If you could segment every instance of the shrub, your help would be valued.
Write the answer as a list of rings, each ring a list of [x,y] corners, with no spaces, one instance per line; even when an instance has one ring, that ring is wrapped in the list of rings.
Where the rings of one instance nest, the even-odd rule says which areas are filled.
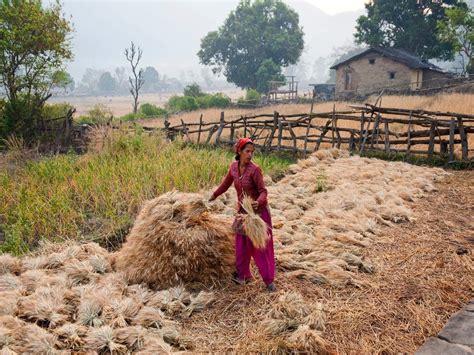
[[[248,105],[255,105],[259,104],[261,99],[261,95],[257,90],[253,89],[247,89],[245,97],[243,97],[239,98],[238,103],[238,104],[243,106]]]
[[[144,116],[149,117],[158,117],[163,116],[167,114],[166,110],[155,105],[149,103],[145,103],[141,105],[140,106],[139,112],[143,114]]]
[[[167,106],[170,111],[187,111],[194,110],[199,108],[198,104],[195,98],[194,97],[186,96],[181,96],[173,95],[168,101]]]
[[[58,118],[65,117],[69,111],[69,110],[73,109],[73,106],[67,103],[59,103],[57,104],[48,104],[43,107],[42,112],[43,117],[47,120],[50,119],[54,119]]]
[[[93,125],[109,123],[113,119],[113,115],[110,109],[106,106],[102,104],[96,104],[92,109],[88,111],[88,115],[84,115],[79,117],[76,121],[81,124],[89,124]]]
[[[183,96],[198,97],[206,95],[202,92],[202,91],[200,87],[197,83],[193,83],[193,84],[186,86],[183,93],[185,95]]]
[[[132,112],[127,114],[120,117],[119,120],[127,122],[137,120],[146,118],[145,114],[144,114],[140,111],[136,113],[134,113]]]

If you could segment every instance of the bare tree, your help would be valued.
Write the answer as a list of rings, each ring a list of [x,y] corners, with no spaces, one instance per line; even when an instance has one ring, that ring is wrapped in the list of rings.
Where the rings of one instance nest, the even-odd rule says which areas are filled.
[[[129,61],[131,65],[133,77],[129,76],[130,90],[134,100],[133,107],[133,113],[137,113],[139,101],[138,100],[139,92],[142,87],[144,83],[143,74],[143,69],[139,69],[137,68],[142,56],[143,52],[140,47],[136,47],[132,41],[130,48],[126,48],[124,53],[126,57],[127,61]]]

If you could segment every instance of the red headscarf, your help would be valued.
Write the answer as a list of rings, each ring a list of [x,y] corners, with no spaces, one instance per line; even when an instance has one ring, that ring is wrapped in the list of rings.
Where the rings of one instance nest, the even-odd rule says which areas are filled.
[[[249,138],[240,138],[234,146],[234,149],[237,154],[245,145],[249,143],[253,144],[253,141]]]

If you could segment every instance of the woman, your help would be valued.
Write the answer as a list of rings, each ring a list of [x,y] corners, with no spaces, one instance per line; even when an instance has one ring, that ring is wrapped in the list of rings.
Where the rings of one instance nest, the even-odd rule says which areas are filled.
[[[266,248],[262,249],[255,248],[249,238],[237,229],[235,237],[236,265],[237,277],[233,280],[240,284],[246,283],[252,276],[250,270],[250,261],[252,256],[258,268],[259,272],[269,291],[277,291],[274,284],[275,266],[273,243],[271,218],[267,200],[267,191],[264,183],[262,171],[260,167],[251,161],[255,150],[252,140],[248,138],[241,138],[235,145],[236,161],[231,164],[228,172],[221,184],[215,191],[211,197],[210,202],[228,190],[233,182],[236,189],[238,198],[238,212],[243,213],[241,205],[245,194],[253,199],[252,206],[266,223],[268,227],[269,239]]]

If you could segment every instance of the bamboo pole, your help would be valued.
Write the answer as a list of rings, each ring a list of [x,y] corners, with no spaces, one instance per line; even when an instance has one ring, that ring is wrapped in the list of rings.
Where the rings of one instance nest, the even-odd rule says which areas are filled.
[[[390,152],[389,133],[388,121],[387,123],[387,121],[384,121],[384,144],[385,152],[388,153]]]

